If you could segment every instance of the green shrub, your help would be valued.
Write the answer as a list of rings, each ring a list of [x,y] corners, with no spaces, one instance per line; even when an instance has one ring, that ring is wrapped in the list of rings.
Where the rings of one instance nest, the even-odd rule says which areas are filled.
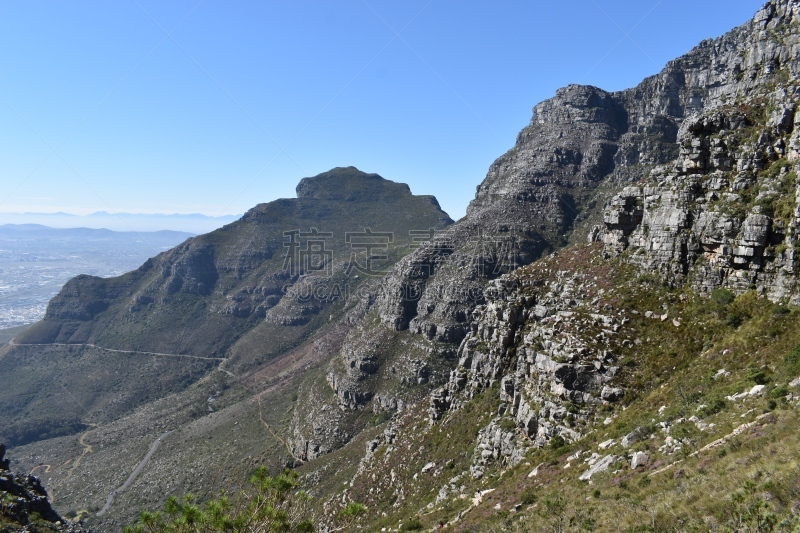
[[[537,496],[535,490],[532,488],[528,488],[522,492],[520,498],[520,502],[524,505],[530,505],[534,504],[537,500]]]
[[[707,402],[705,406],[699,410],[700,415],[704,418],[720,412],[725,408],[726,402],[720,398],[713,398]]]
[[[746,317],[745,315],[738,313],[728,313],[725,319],[725,324],[733,328],[738,328],[744,321]]]
[[[784,357],[784,362],[787,367],[787,371],[793,374],[797,374],[800,370],[800,343],[793,348],[791,352]]]
[[[712,291],[711,296],[712,302],[720,309],[724,309],[734,301],[735,297],[734,293],[727,289],[723,288],[717,288]]]
[[[782,398],[788,395],[789,391],[787,385],[781,385],[776,387],[770,391],[770,397],[777,399]]]
[[[773,308],[772,314],[778,316],[783,316],[787,315],[791,313],[791,309],[788,307],[784,305],[780,304],[776,304]]]
[[[767,400],[767,409],[771,411],[772,410],[773,410],[777,407],[777,403],[775,399],[770,398],[770,399]]]
[[[550,439],[549,445],[551,449],[559,449],[565,446],[566,442],[564,438],[560,435],[556,435]]]
[[[508,418],[502,418],[499,423],[500,428],[505,431],[511,431],[517,428],[516,423],[514,419]]]
[[[400,529],[402,531],[415,531],[424,529],[424,526],[418,519],[414,518],[407,522],[402,525]]]
[[[766,373],[760,368],[751,366],[747,368],[746,379],[760,385],[766,384],[767,380]]]
[[[182,502],[173,496],[168,499],[162,511],[140,513],[137,524],[127,526],[124,531],[130,533],[207,532],[211,533],[249,531],[306,533],[316,530],[309,517],[308,503],[310,499],[304,492],[295,491],[297,474],[289,471],[274,477],[267,475],[266,468],[260,466],[250,478],[250,488],[232,496],[225,493],[201,505],[196,503],[193,495],[187,495]]]

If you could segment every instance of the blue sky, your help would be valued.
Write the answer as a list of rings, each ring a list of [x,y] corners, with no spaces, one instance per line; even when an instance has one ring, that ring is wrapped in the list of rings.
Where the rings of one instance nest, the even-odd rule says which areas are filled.
[[[461,217],[491,162],[513,145],[517,132],[528,123],[532,106],[568,83],[586,83],[614,91],[632,86],[705,38],[714,37],[749,19],[763,2],[751,0],[580,0],[559,2],[423,0],[251,1],[221,0],[7,1],[0,2],[0,212],[27,211],[85,213],[96,211],[227,214],[240,213],[258,203],[293,195],[298,180],[338,166],[352,165],[410,185],[414,194],[434,194],[453,218]]]

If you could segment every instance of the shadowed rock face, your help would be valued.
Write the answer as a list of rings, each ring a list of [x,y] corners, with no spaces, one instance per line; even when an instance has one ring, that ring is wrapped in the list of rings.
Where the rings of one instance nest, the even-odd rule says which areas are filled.
[[[627,112],[610,94],[595,87],[572,85],[557,91],[556,97],[535,106],[530,124],[518,134],[516,146],[492,164],[483,182],[478,186],[475,198],[469,205],[468,216],[476,216],[482,211],[498,203],[502,204],[514,200],[522,203],[541,204],[541,209],[529,211],[531,216],[541,217],[540,229],[553,232],[565,229],[576,215],[565,205],[559,206],[559,202],[569,203],[570,190],[590,187],[613,169],[613,157],[618,148],[614,143],[627,128]],[[550,219],[546,215],[556,215],[556,220]]]
[[[397,329],[409,328],[432,339],[453,343],[462,340],[471,309],[483,301],[482,288],[486,282],[538,258],[545,252],[566,244],[565,236],[581,211],[586,208],[598,183],[613,170],[618,138],[627,128],[627,112],[611,94],[593,87],[573,85],[558,91],[555,97],[536,106],[531,123],[518,136],[516,145],[493,164],[469,206],[467,216],[439,239],[424,246],[400,263],[386,280],[384,292],[377,305],[383,322]]]
[[[796,21],[800,10],[796,1],[776,0],[765,5],[752,20],[717,39],[704,41],[689,53],[668,63],[664,70],[631,89],[610,93],[594,87],[571,85],[559,90],[554,97],[535,106],[530,124],[519,133],[515,145],[492,164],[464,218],[399,262],[385,280],[373,306],[384,325],[396,331],[408,330],[436,343],[430,350],[453,360],[456,346],[461,343],[458,354],[471,351],[461,340],[475,344],[475,309],[495,302],[487,284],[563,245],[576,228],[606,242],[610,253],[631,246],[646,253],[637,259],[645,269],[685,276],[694,262],[704,254],[710,265],[701,265],[694,282],[701,291],[724,285],[741,291],[754,286],[776,300],[795,295],[794,229],[800,222],[793,213],[783,223],[767,216],[753,199],[751,210],[736,215],[709,211],[709,204],[722,198],[729,188],[747,189],[747,172],[763,171],[780,158],[798,158],[800,143],[794,129],[795,89],[775,89],[800,74],[800,46]],[[369,350],[354,365],[347,366],[352,355],[343,355],[338,371],[334,364],[328,378],[343,407],[364,406],[375,395],[366,376],[379,374],[384,361],[379,350]],[[774,109],[774,117],[762,119],[763,134],[755,135],[755,123],[737,105]],[[777,200],[774,179],[757,192],[764,201]],[[354,354],[356,344],[370,344],[360,337],[345,344],[344,354]],[[783,255],[773,262],[770,247],[781,244]],[[595,377],[589,378],[599,398],[603,381]],[[605,221],[590,232],[587,220]],[[793,199],[796,188],[793,181],[787,189]],[[562,380],[569,389],[573,378]],[[631,185],[646,180],[648,186]],[[369,372],[352,370],[364,366]]]
[[[389,289],[377,304],[384,323],[398,329],[408,328],[445,342],[460,342],[470,310],[482,302],[481,297],[464,297],[464,292],[477,294],[486,281],[533,260],[565,243],[565,236],[595,207],[597,186],[620,186],[644,178],[653,166],[674,160],[679,154],[678,133],[686,117],[748,95],[774,81],[777,75],[794,79],[800,69],[796,28],[792,26],[798,11],[796,2],[778,0],[766,4],[751,21],[719,38],[703,42],[686,55],[669,62],[662,72],[643,81],[638,87],[611,94],[594,87],[572,85],[559,90],[554,97],[535,106],[530,124],[518,134],[516,145],[492,164],[463,220],[450,228],[448,238],[417,251],[396,266],[386,283]],[[486,255],[476,244],[480,234],[510,251],[498,261]],[[452,296],[444,288],[456,286],[472,288]],[[404,294],[420,294],[416,301],[408,302]]]
[[[0,496],[4,504],[0,508],[0,529],[5,531],[7,526],[16,527],[22,530],[34,532],[55,530],[55,523],[63,524],[61,531],[78,533],[84,531],[82,527],[68,523],[51,507],[47,494],[39,479],[33,476],[11,472],[8,459],[4,459],[6,449],[4,444],[0,443]],[[35,522],[32,522],[33,515],[38,515]]]

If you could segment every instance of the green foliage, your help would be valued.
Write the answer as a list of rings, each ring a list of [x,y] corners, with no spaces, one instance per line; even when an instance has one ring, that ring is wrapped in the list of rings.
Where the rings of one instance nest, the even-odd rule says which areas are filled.
[[[353,517],[356,518],[366,513],[367,509],[364,505],[356,502],[351,502],[343,509],[339,512],[339,516],[343,518],[349,518]]]
[[[758,385],[762,385],[767,383],[767,377],[763,369],[752,365],[748,367],[746,375],[746,379]]]
[[[731,498],[733,504],[732,509],[730,524],[736,531],[745,531],[766,532],[773,531],[777,521],[777,517],[772,510],[771,507],[760,495],[756,494],[758,488],[756,483],[750,481],[746,481],[743,489],[733,494]]]
[[[791,309],[788,307],[784,305],[780,304],[776,304],[773,309],[773,315],[779,316],[783,316],[787,315],[791,313]]]
[[[724,309],[734,301],[735,297],[734,293],[727,289],[723,288],[717,288],[712,291],[711,295],[711,299],[718,309]]]
[[[534,488],[529,488],[524,490],[520,496],[520,502],[524,505],[531,505],[537,502],[537,497],[536,492]]]
[[[377,426],[382,424],[386,422],[392,418],[393,413],[389,411],[384,410],[377,413],[372,417],[371,422],[372,425]]]
[[[561,448],[565,446],[566,442],[564,438],[560,435],[557,435],[550,439],[549,445],[552,449],[556,450]]]
[[[225,493],[202,504],[197,503],[192,495],[187,495],[182,501],[174,497],[168,498],[163,511],[141,513],[137,523],[125,528],[125,533],[206,533],[227,532],[300,533],[311,532],[315,529],[309,517],[308,504],[310,498],[301,491],[296,491],[296,474],[287,472],[276,476],[268,476],[265,467],[259,467],[250,478],[250,487],[232,498]],[[358,511],[354,508],[349,513],[354,516]]]
[[[414,531],[421,530],[425,529],[423,524],[418,520],[420,519],[413,518],[401,526],[401,531]]]
[[[344,529],[348,530],[352,529],[354,525],[361,517],[365,515],[367,511],[367,507],[360,503],[354,502],[350,502],[342,509],[341,509],[337,515],[337,523],[340,529]]]
[[[742,295],[738,300],[734,293],[727,289],[723,288],[717,288],[712,291],[711,296],[711,300],[716,310],[718,317],[727,325],[733,328],[739,328],[750,316],[748,304],[752,298],[749,294]]]
[[[789,391],[787,385],[781,385],[772,389],[769,394],[771,398],[777,399],[782,398],[788,395]]]
[[[506,431],[513,431],[517,427],[514,419],[508,418],[502,418],[499,423],[500,428]]]
[[[699,410],[700,415],[704,418],[718,413],[724,409],[726,405],[726,403],[723,399],[719,398],[714,398],[708,401],[707,401],[706,405]]]
[[[785,356],[784,362],[787,367],[787,371],[793,374],[797,374],[800,370],[800,343],[794,347],[790,353]]]

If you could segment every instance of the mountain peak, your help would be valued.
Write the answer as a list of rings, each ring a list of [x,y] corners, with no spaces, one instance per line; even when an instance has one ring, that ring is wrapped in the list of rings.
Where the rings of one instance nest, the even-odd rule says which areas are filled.
[[[394,182],[386,179],[375,173],[366,173],[352,166],[347,167],[336,167],[326,172],[310,177],[303,178],[296,187],[297,198],[312,198],[324,200],[343,201],[376,201],[412,195],[410,189],[406,184]]]

